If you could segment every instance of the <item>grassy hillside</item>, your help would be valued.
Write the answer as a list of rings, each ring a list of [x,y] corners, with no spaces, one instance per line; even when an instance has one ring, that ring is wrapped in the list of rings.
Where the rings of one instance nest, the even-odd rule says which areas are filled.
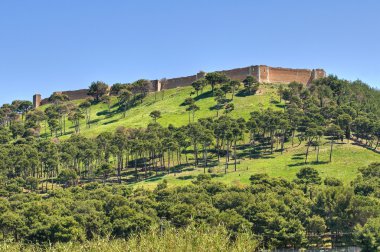
[[[111,110],[108,112],[108,105],[101,103],[91,106],[91,128],[86,128],[84,119],[81,123],[81,134],[90,137],[95,137],[100,133],[106,131],[114,131],[117,127],[122,126],[130,128],[144,127],[150,123],[152,119],[149,115],[153,110],[161,110],[162,117],[158,121],[161,125],[166,126],[172,123],[175,127],[187,124],[189,120],[189,116],[185,106],[180,106],[193,90],[191,86],[167,90],[156,93],[151,93],[146,97],[142,103],[128,110],[125,118],[123,118],[123,113],[118,110],[117,101],[116,97],[112,97],[112,103]],[[272,97],[277,97],[276,92],[277,85],[262,85],[257,95],[243,97],[235,96],[234,100],[235,110],[230,114],[233,116],[241,116],[247,119],[251,111],[270,106],[276,108],[276,105],[270,103]],[[197,105],[201,108],[195,115],[195,119],[200,118],[216,116],[216,111],[211,109],[215,104],[214,98],[211,94],[210,88],[205,88],[204,94],[195,99]],[[74,129],[68,120],[67,125],[72,128],[67,131],[68,135],[74,132]],[[73,102],[78,105],[83,100],[78,100]],[[46,105],[39,108],[43,110],[50,105]],[[44,132],[46,127],[44,123],[41,130]],[[67,138],[67,135],[62,137]]]
[[[358,168],[366,166],[373,162],[380,161],[380,157],[378,153],[364,148],[353,143],[345,143],[334,145],[333,155],[333,159],[331,163],[328,162],[329,158],[329,150],[330,146],[327,143],[320,148],[320,162],[316,164],[316,151],[312,150],[309,154],[310,159],[308,163],[304,165],[306,147],[304,145],[292,147],[287,145],[288,149],[283,154],[276,152],[271,155],[266,155],[260,158],[253,159],[245,158],[239,161],[236,173],[234,170],[233,161],[229,164],[229,168],[227,174],[224,173],[225,164],[222,158],[221,163],[207,171],[213,176],[215,181],[219,181],[231,185],[244,186],[250,183],[249,179],[251,175],[259,173],[266,173],[273,177],[281,177],[290,180],[296,179],[296,174],[302,167],[311,167],[315,168],[323,179],[327,177],[333,177],[341,180],[346,184],[350,183],[357,175]],[[189,168],[177,173],[173,173],[168,175],[151,178],[136,184],[138,186],[153,188],[164,179],[167,180],[169,186],[174,186],[184,184],[189,184],[199,174],[204,173],[203,168]]]
[[[224,159],[207,171],[213,175],[215,180],[236,185],[244,185],[249,184],[249,179],[252,174],[259,173],[267,173],[271,176],[285,178],[290,180],[294,179],[296,174],[302,167],[311,166],[317,169],[322,177],[334,177],[340,179],[347,184],[356,176],[357,168],[365,166],[380,159],[379,154],[373,151],[359,146],[354,143],[342,143],[334,145],[333,162],[328,163],[330,147],[327,139],[320,149],[320,163],[315,162],[315,150],[311,150],[308,165],[304,164],[305,143],[292,147],[289,142],[285,145],[286,150],[283,154],[276,152],[252,159],[243,151],[238,151],[239,159],[236,173],[232,162],[227,174],[224,174]],[[112,103],[110,111],[107,104],[101,103],[91,106],[91,127],[87,128],[83,119],[81,123],[81,134],[88,137],[95,137],[105,131],[113,132],[117,127],[122,126],[130,128],[144,127],[153,121],[149,114],[155,110],[160,110],[163,116],[157,121],[165,127],[171,124],[179,126],[189,123],[189,115],[182,103],[188,97],[193,90],[191,87],[183,87],[149,94],[143,101],[127,111],[125,119],[118,109],[116,97],[112,97]],[[274,101],[278,99],[277,92],[278,85],[268,85],[261,85],[259,92],[255,95],[243,97],[235,96],[234,101],[235,109],[230,116],[249,118],[250,112],[263,108],[271,107],[275,109],[281,109],[283,104]],[[203,168],[195,169],[189,165],[169,175],[162,174],[133,184],[139,186],[153,188],[165,178],[171,186],[190,183],[198,174],[203,173]],[[215,105],[214,97],[212,97],[210,87],[204,93],[195,99],[200,109],[195,115],[195,119],[216,116],[216,111],[211,108]],[[62,139],[68,138],[74,130],[70,122],[66,122],[68,126],[67,134]],[[131,172],[125,172],[125,178],[131,177]],[[77,104],[83,102],[79,100],[73,102]],[[45,109],[48,105],[40,108]],[[133,181],[132,177],[128,180]]]

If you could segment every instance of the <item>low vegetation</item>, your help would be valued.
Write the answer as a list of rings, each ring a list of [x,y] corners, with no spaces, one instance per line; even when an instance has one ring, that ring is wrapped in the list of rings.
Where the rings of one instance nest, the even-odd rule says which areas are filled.
[[[182,248],[186,251],[201,250],[200,246],[217,251],[226,251],[230,250],[243,251],[249,248],[301,248],[326,247],[346,245],[359,245],[371,252],[379,246],[379,227],[380,203],[379,199],[380,163],[374,163],[367,167],[359,169],[360,173],[348,187],[335,178],[322,179],[314,168],[307,167],[300,170],[293,181],[270,177],[263,173],[250,176],[250,185],[246,187],[229,186],[215,181],[207,174],[198,175],[189,186],[168,187],[167,182],[163,181],[154,190],[134,189],[124,185],[104,185],[100,183],[90,183],[65,189],[52,190],[43,195],[31,192],[25,194],[21,190],[26,185],[20,180],[2,186],[3,197],[0,212],[0,228],[3,240],[8,241],[21,242],[15,245],[6,241],[2,247],[24,247],[23,243],[33,243],[43,247],[51,244],[60,248],[64,242],[71,242],[64,248],[80,249],[100,246],[104,248],[117,248],[135,251],[151,251],[157,246],[157,251],[162,251]],[[98,240],[107,237],[115,240],[105,243]],[[118,239],[128,239],[124,241]]]

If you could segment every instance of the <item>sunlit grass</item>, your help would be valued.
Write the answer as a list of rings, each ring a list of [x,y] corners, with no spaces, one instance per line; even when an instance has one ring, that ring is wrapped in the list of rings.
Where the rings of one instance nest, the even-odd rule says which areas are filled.
[[[158,122],[165,127],[171,124],[175,126],[181,126],[189,123],[189,116],[185,106],[181,105],[186,98],[193,91],[192,87],[183,87],[159,92],[156,94],[150,93],[140,105],[139,101],[136,106],[128,110],[124,119],[122,114],[118,109],[116,96],[112,98],[112,104],[110,112],[107,104],[101,103],[91,106],[91,127],[87,128],[83,119],[80,128],[82,135],[90,137],[95,137],[105,131],[114,131],[117,127],[122,126],[129,128],[137,128],[146,126],[153,120],[149,115],[152,111],[157,110],[161,111],[162,118],[158,119]],[[238,117],[249,118],[250,112],[262,108],[271,107],[278,109],[275,105],[271,103],[271,97],[276,97],[276,85],[262,85],[258,94],[244,97],[235,96],[233,102],[235,106],[235,110],[231,114],[232,117]],[[217,112],[211,109],[216,103],[212,96],[210,88],[205,88],[204,94],[197,98],[193,95],[200,110],[195,113],[195,120],[207,117],[215,117]],[[74,132],[71,122],[67,121],[67,135],[62,137],[64,139]],[[42,123],[41,133],[51,133],[44,123]],[[78,100],[72,103],[79,104],[84,100]],[[50,105],[46,105],[39,108],[43,110]],[[164,92],[164,96],[162,100],[162,92]],[[231,94],[228,94],[228,98],[231,98]]]
[[[316,163],[316,151],[311,149],[309,155],[308,162],[304,164],[305,158],[304,154],[307,148],[303,145],[292,147],[288,144],[286,145],[287,149],[282,155],[279,151],[271,155],[266,155],[260,158],[252,159],[245,157],[241,160],[238,160],[237,171],[234,171],[233,160],[230,160],[228,171],[224,175],[225,163],[223,156],[219,165],[211,169],[211,174],[215,174],[213,180],[223,182],[230,185],[244,186],[249,184],[249,179],[251,175],[259,173],[266,173],[273,177],[281,177],[291,181],[296,177],[296,173],[303,167],[311,167],[316,168],[322,178],[333,177],[342,180],[345,184],[349,184],[356,176],[358,172],[357,169],[368,165],[373,162],[380,162],[380,155],[377,153],[351,143],[342,143],[334,145],[332,162],[328,163],[330,147],[326,141],[326,144],[320,147],[319,163]],[[175,173],[163,176],[157,179],[144,181],[138,183],[134,185],[152,189],[165,178],[170,186],[187,185],[199,174],[203,173],[202,166],[194,170],[193,166],[180,173]]]

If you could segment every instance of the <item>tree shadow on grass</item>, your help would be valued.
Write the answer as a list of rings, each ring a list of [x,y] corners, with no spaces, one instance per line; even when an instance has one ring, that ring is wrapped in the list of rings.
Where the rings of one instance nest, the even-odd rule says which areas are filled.
[[[119,119],[115,119],[107,122],[104,122],[103,125],[106,125],[114,123],[118,121],[119,121]]]
[[[166,175],[168,174],[165,173],[161,173],[147,178],[145,179],[143,179],[143,181],[148,182],[158,181],[159,180]]]
[[[300,153],[292,155],[296,157],[302,156],[305,156],[305,154],[303,153]]]
[[[275,106],[279,108],[283,108],[282,109],[286,107],[286,105],[282,104],[276,104]]]
[[[196,168],[189,167],[181,170],[184,171],[194,171],[195,169]]]
[[[308,162],[308,164],[314,165],[318,165],[327,164],[330,162],[326,161],[317,161],[319,162],[315,161],[311,161],[313,162]]]
[[[359,146],[371,151],[375,153],[380,154],[380,151],[376,149],[372,148],[374,147],[369,147],[369,146],[362,143],[357,142],[353,142],[355,143],[352,143],[352,145]]]
[[[280,102],[276,100],[271,100],[270,103],[273,104],[280,104]]]
[[[200,94],[193,99],[196,101],[198,101],[202,99],[208,98],[213,96],[212,91],[206,91],[208,92],[203,92],[205,93]]]
[[[187,176],[182,176],[176,178],[179,180],[190,180],[195,178],[195,176],[193,175],[185,175]]]
[[[305,164],[305,162],[298,162],[300,163],[289,164],[288,167],[295,167],[307,165],[308,163]]]
[[[235,95],[237,97],[245,97],[254,95],[257,93],[254,93],[252,94],[243,89],[243,90],[238,91]]]
[[[102,120],[100,119],[95,119],[93,120],[92,120],[89,122],[91,125],[96,124]]]
[[[218,174],[213,173],[212,175],[211,173],[211,177],[214,178],[222,177],[226,174],[222,173]]]
[[[102,110],[104,111],[100,111],[95,114],[98,116],[109,116],[115,113],[112,111],[106,110]]]

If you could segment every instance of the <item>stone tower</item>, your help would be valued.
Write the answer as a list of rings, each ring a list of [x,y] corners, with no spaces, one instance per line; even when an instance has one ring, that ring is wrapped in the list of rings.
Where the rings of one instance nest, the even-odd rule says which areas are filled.
[[[34,108],[38,108],[41,104],[41,95],[39,94],[35,94],[33,97],[33,104]]]

